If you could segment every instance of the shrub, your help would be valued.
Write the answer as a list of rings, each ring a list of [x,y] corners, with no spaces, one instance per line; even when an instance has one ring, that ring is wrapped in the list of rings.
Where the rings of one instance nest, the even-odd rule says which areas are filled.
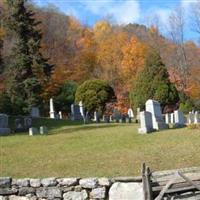
[[[75,99],[76,103],[82,101],[83,104],[86,110],[90,113],[94,112],[95,111],[104,112],[106,104],[107,103],[117,100],[116,99],[114,91],[110,85],[109,87],[109,84],[102,80],[94,79],[95,80],[90,80],[86,81],[78,87],[76,92]]]

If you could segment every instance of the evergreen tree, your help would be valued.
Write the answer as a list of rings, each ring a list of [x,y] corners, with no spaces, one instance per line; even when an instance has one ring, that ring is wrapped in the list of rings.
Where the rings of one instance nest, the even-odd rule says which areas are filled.
[[[27,112],[31,107],[36,105],[39,103],[42,84],[47,80],[50,75],[53,66],[48,64],[46,58],[45,60],[40,52],[41,45],[40,47],[42,33],[38,30],[37,26],[40,22],[36,21],[34,18],[34,13],[28,10],[25,6],[26,0],[6,0],[8,7],[9,12],[6,18],[6,26],[10,32],[12,32],[15,38],[16,38],[16,42],[13,48],[10,56],[11,62],[8,67],[7,76],[8,83],[7,84],[7,90],[11,99],[12,103],[13,103],[20,107],[23,112]]]
[[[144,109],[145,103],[148,99],[153,99],[159,101],[162,107],[166,105],[174,104],[178,102],[179,99],[178,92],[174,84],[171,83],[169,79],[169,75],[167,71],[167,69],[157,51],[153,50],[152,50],[150,51],[149,51],[146,59],[145,66],[143,70],[137,77],[131,92],[130,91],[130,96],[131,102],[135,108],[139,107]]]

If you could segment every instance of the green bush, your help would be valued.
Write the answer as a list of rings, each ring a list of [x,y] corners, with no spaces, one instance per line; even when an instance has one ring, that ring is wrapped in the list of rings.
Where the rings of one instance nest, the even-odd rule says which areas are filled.
[[[82,101],[83,104],[86,110],[90,113],[94,112],[95,111],[103,112],[105,109],[106,103],[108,103],[116,100],[116,98],[114,92],[114,91],[111,86],[109,86],[106,82],[102,80],[94,79],[95,80],[90,80],[86,81],[78,87],[76,92],[75,99],[76,103]]]

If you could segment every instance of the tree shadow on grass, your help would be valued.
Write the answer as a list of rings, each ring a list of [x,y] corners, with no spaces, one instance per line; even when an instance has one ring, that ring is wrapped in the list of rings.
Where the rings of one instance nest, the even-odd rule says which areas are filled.
[[[83,129],[83,131],[99,129],[112,128],[118,126],[118,124],[107,124],[103,125],[99,124],[99,126],[97,123],[96,127],[94,124],[93,126],[87,125],[80,126],[76,127],[68,128],[64,128],[60,130],[50,132],[49,135],[64,134],[73,133],[78,131],[82,131]]]
[[[97,124],[93,123],[89,124],[86,124],[86,125],[81,122],[75,122],[71,123],[70,121],[70,124],[64,124],[63,126],[57,125],[51,126],[49,127],[47,126],[49,130],[48,136],[51,136],[61,134],[75,133],[75,132],[83,130],[83,131],[99,129],[108,128],[110,128],[115,127],[120,125],[118,124],[100,124],[102,123]],[[29,135],[28,130],[24,132],[13,132],[9,135],[8,136],[27,136]],[[35,127],[39,127],[41,125],[35,124],[34,125]],[[38,136],[42,136],[43,135],[37,134]]]

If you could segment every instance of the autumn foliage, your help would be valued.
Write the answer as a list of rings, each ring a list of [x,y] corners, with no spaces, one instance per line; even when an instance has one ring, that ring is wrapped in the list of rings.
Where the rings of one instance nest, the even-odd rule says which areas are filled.
[[[132,106],[129,97],[131,87],[135,84],[136,78],[140,72],[144,69],[147,51],[155,48],[159,53],[169,73],[169,77],[171,82],[175,83],[177,89],[180,89],[181,77],[177,58],[178,48],[176,44],[162,36],[156,26],[152,26],[148,28],[142,25],[135,24],[121,25],[113,25],[105,20],[98,22],[91,27],[81,24],[78,20],[73,17],[62,14],[57,9],[52,7],[40,9],[28,3],[27,7],[31,9],[36,13],[34,17],[42,23],[38,25],[42,33],[41,48],[41,52],[44,57],[49,59],[48,63],[55,66],[49,81],[44,83],[41,96],[43,100],[47,102],[51,96],[56,96],[66,81],[74,81],[79,85],[90,79],[98,79],[106,81],[114,90],[118,101],[113,106],[123,113],[127,113],[128,108]],[[200,53],[200,49],[194,42],[187,42],[183,44],[186,53],[189,70],[186,85],[184,92],[193,99],[200,99],[200,61],[199,57]],[[0,44],[2,40],[4,45],[0,45],[0,51],[4,61],[4,65],[1,65],[0,76],[0,80],[4,80],[4,75],[7,70],[7,66],[10,62],[7,57],[15,39],[10,36],[10,34],[6,34],[4,29],[0,28]],[[3,81],[1,81],[0,89],[3,87]]]

